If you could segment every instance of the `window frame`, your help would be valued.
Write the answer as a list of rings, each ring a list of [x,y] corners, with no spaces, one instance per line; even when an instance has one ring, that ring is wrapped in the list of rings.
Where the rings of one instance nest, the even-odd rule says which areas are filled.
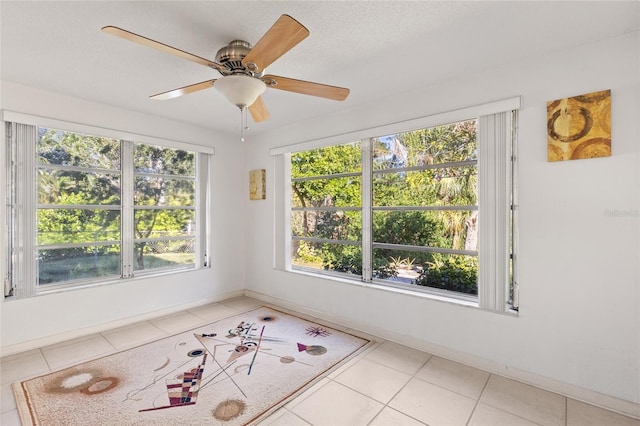
[[[1,115],[6,129],[3,133],[3,147],[0,159],[6,167],[6,184],[0,191],[4,191],[8,206],[0,214],[6,236],[1,237],[2,248],[7,254],[0,270],[4,283],[4,297],[22,298],[97,285],[111,284],[128,280],[196,270],[210,267],[211,242],[210,235],[211,168],[214,148],[121,131],[4,110]],[[38,284],[36,213],[42,207],[37,200],[38,190],[37,173],[40,168],[36,159],[37,131],[39,127],[118,140],[121,147],[120,186],[131,188],[120,192],[122,198],[117,208],[120,212],[120,239],[114,243],[120,245],[120,274],[93,278],[83,278],[46,284]],[[195,183],[194,191],[195,231],[194,264],[169,268],[156,268],[134,271],[134,256],[133,249],[136,237],[133,231],[133,217],[127,218],[127,211],[133,213],[135,208],[133,200],[135,167],[133,161],[133,147],[137,144],[188,151],[194,153],[195,174],[192,178]],[[34,126],[35,140],[22,143],[30,152],[20,153],[27,161],[19,166],[13,163],[16,159],[10,157],[12,144],[10,130],[15,125]],[[22,191],[23,212],[17,215],[19,230],[13,222],[14,216],[11,212],[16,191]],[[26,242],[19,249],[24,251],[21,259],[14,262],[13,247],[18,236]],[[17,176],[27,176],[22,189],[11,180],[12,168],[21,168]],[[112,205],[99,208],[113,209]],[[129,165],[132,170],[125,170]]]
[[[482,278],[479,265],[478,288],[478,297],[434,288],[393,284],[386,280],[378,280],[372,277],[371,260],[373,250],[371,217],[373,212],[372,201],[372,161],[362,160],[362,212],[363,276],[360,284],[385,289],[394,289],[412,294],[424,295],[431,298],[475,306],[483,310],[501,313],[515,313],[518,309],[519,300],[518,293],[519,288],[516,263],[517,253],[517,198],[515,188],[517,168],[516,164],[517,112],[520,108],[521,98],[515,97],[489,103],[370,128],[325,138],[312,140],[271,149],[269,153],[273,156],[276,173],[275,178],[281,182],[281,195],[276,190],[276,217],[280,216],[284,219],[276,223],[276,235],[282,235],[282,239],[276,239],[274,265],[275,269],[291,272],[301,272],[314,276],[343,279],[347,282],[354,282],[348,275],[332,271],[321,271],[309,268],[292,267],[291,256],[290,199],[291,174],[290,167],[292,153],[357,141],[369,140],[380,136],[412,131],[476,118],[480,124],[481,118],[501,114],[504,120],[483,136],[491,138],[500,133],[507,145],[508,156],[506,167],[499,171],[510,174],[506,180],[499,183],[503,185],[506,181],[507,187],[499,200],[488,200],[499,206],[506,196],[508,204],[509,216],[501,236],[508,235],[509,258],[507,262],[510,269],[510,282],[512,286],[512,298],[508,299],[507,282],[504,289],[495,281],[498,267],[491,267],[491,273]],[[482,166],[478,158],[478,177],[482,172],[480,167],[487,167],[487,163]],[[497,160],[504,167],[505,157]],[[485,131],[478,128],[478,143],[480,144],[480,132]],[[368,154],[364,151],[371,147],[363,147],[363,156]]]

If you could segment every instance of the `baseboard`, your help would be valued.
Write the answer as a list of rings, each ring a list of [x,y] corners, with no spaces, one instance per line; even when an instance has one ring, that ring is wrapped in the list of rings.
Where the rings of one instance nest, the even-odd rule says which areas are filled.
[[[240,290],[208,298],[185,304],[177,305],[163,309],[132,316],[118,320],[110,321],[90,326],[48,336],[15,344],[0,347],[0,357],[3,357],[36,349],[74,339],[90,335],[133,324],[137,322],[150,320],[205,305],[243,296],[244,292]]]
[[[352,319],[327,315],[323,312],[250,290],[244,290],[245,296],[250,297],[324,320],[334,322],[356,330],[441,357],[543,389],[583,402],[635,418],[640,419],[640,404],[624,400],[594,391],[505,365],[486,359],[482,359],[474,355],[454,350],[410,337],[393,331],[372,326],[368,323],[354,323]]]

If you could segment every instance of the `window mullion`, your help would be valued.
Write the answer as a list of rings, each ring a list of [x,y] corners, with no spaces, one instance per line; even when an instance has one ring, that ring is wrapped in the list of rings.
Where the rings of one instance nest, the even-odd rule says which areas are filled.
[[[121,141],[121,168],[122,172],[121,185],[121,266],[121,273],[123,278],[127,278],[133,276],[134,268],[134,190],[135,186],[134,179],[134,143],[129,141]]]
[[[361,140],[362,164],[361,190],[362,220],[362,280],[368,282],[372,282],[372,270],[373,266],[372,257],[372,156],[373,158],[371,137]]]
[[[277,183],[273,188],[273,195],[275,208],[274,217],[277,218],[274,222],[274,250],[273,265],[275,269],[283,271],[291,269],[291,230],[290,226],[291,206],[291,176],[290,171],[291,165],[290,154],[284,154],[273,157],[273,181]]]
[[[291,215],[292,184],[291,177],[291,153],[286,153],[282,155],[275,157],[275,164],[281,167],[276,167],[276,170],[283,170],[282,183],[283,181],[282,196],[282,202],[276,204],[276,206],[285,206],[280,212],[276,211],[276,217],[281,217],[283,220],[276,222],[282,226],[283,234],[284,238],[282,242],[283,245],[282,250],[277,250],[278,254],[274,260],[277,269],[283,270],[292,268]]]

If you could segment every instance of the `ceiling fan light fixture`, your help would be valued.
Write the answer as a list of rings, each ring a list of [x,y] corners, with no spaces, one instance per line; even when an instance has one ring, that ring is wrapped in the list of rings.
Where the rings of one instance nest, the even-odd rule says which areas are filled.
[[[242,109],[252,105],[256,100],[266,89],[265,83],[256,78],[244,75],[230,75],[216,80],[214,87],[218,89],[231,103]]]

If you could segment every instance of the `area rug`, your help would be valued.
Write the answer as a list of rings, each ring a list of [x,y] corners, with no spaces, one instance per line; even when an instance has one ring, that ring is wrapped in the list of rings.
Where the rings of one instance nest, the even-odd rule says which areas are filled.
[[[23,425],[221,425],[230,426],[256,423],[320,378],[369,344],[369,340],[266,307],[259,308],[217,321],[202,327],[42,376],[13,384],[17,405]]]

